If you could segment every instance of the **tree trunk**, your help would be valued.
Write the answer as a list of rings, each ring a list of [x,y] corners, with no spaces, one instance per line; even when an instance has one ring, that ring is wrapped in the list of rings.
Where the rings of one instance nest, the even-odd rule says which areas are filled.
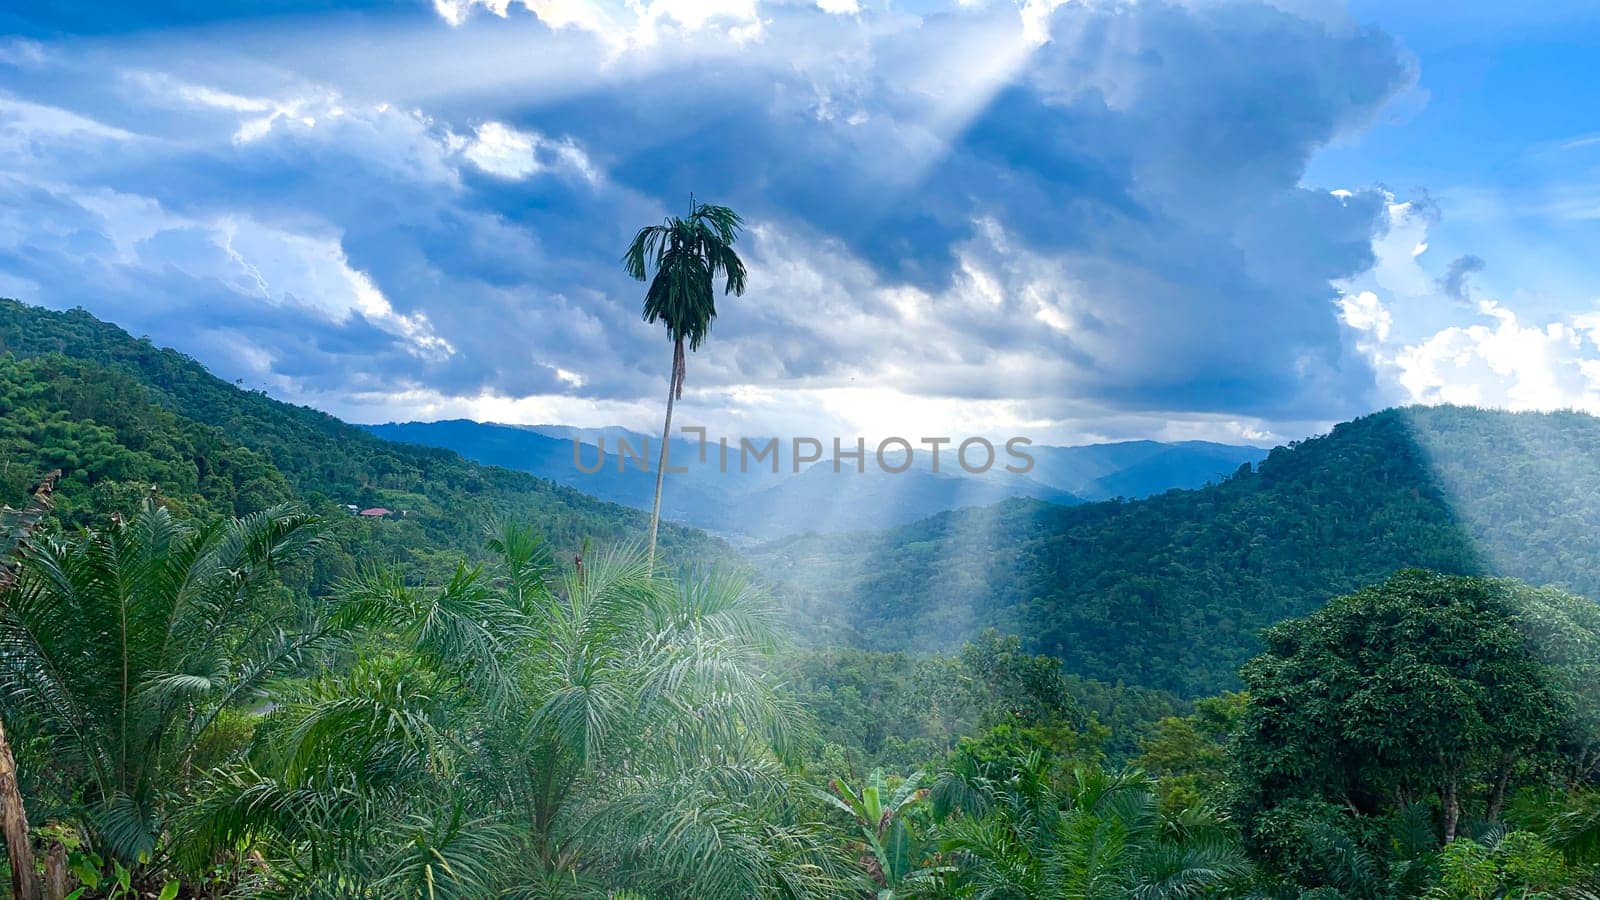
[[[1460,812],[1457,779],[1453,776],[1446,781],[1443,792],[1444,834],[1445,843],[1451,843],[1456,838]]]
[[[17,778],[15,760],[3,727],[0,722],[0,814],[12,875],[12,892],[16,900],[41,900],[28,824]]]
[[[681,390],[684,350],[682,340],[675,342],[665,417],[656,473],[648,546],[647,571],[652,573],[655,560],[663,484],[668,455],[670,429],[675,400]]]
[[[68,868],[66,847],[59,841],[55,841],[46,857],[43,893],[43,900],[64,900],[68,893]]]
[[[1512,754],[1507,753],[1502,758],[1498,776],[1486,810],[1486,819],[1491,823],[1497,823],[1504,807],[1508,787],[1514,761]]]

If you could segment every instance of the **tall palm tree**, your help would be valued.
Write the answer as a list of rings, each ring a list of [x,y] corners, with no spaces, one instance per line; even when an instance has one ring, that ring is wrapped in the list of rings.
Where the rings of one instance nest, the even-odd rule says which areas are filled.
[[[669,217],[661,224],[641,228],[623,256],[625,271],[638,281],[650,280],[642,312],[646,323],[664,322],[674,348],[664,426],[656,474],[647,559],[650,566],[654,563],[662,492],[674,402],[681,397],[686,370],[685,342],[691,352],[699,349],[716,317],[714,282],[719,275],[724,277],[724,294],[742,295],[746,285],[746,267],[732,248],[743,226],[742,218],[729,207],[696,203],[692,198],[688,217]]]

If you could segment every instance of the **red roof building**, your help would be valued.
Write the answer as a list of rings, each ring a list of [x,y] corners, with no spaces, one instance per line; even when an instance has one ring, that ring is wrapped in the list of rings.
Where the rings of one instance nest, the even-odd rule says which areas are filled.
[[[360,516],[369,517],[383,517],[391,515],[394,512],[386,508],[379,507],[361,510],[359,513]]]

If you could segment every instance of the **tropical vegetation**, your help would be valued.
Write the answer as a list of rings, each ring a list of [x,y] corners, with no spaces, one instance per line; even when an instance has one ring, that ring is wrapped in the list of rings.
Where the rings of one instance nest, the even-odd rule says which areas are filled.
[[[638,548],[595,549],[564,565],[528,526],[501,522],[485,532],[486,563],[461,562],[447,580],[422,584],[397,568],[369,567],[312,596],[307,563],[332,532],[329,522],[290,507],[198,524],[152,501],[131,515],[68,531],[37,530],[37,515],[8,514],[13,540],[0,607],[0,675],[38,883],[102,896],[168,889],[174,896],[1171,897],[1322,894],[1329,896],[1575,896],[1600,884],[1600,795],[1595,789],[1600,611],[1588,600],[1515,582],[1408,571],[1276,628],[1242,675],[1247,690],[1150,724],[1138,757],[1112,759],[1105,729],[1079,702],[1057,664],[992,631],[926,672],[949,724],[896,765],[857,773],[866,748],[819,741],[819,718],[861,718],[785,685],[775,609],[739,574],[710,570],[655,574]]]
[[[1217,486],[1139,501],[1053,509],[1025,505],[950,515],[889,535],[790,541],[757,554],[764,578],[714,539],[664,525],[661,560],[651,565],[643,515],[439,451],[385,443],[333,419],[218,382],[192,362],[86,316],[0,306],[0,735],[0,815],[7,840],[6,882],[20,898],[351,897],[1107,897],[1519,898],[1600,896],[1600,638],[1590,445],[1600,425],[1580,415],[1514,416],[1459,409],[1393,411],[1335,428]],[[356,517],[347,508],[372,503],[407,515]]]

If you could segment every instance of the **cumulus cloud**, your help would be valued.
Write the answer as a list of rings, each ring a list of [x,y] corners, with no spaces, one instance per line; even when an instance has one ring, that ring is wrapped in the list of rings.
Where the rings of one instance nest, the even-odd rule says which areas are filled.
[[[1477,305],[1485,323],[1450,327],[1400,351],[1395,362],[1398,381],[1416,402],[1440,402],[1495,406],[1521,410],[1581,409],[1600,412],[1600,344],[1596,340],[1598,323],[1592,317],[1540,325],[1524,324],[1513,311],[1487,299]]]
[[[858,14],[861,10],[858,0],[817,0],[817,7],[826,12],[842,15]]]
[[[1424,255],[1430,243],[1428,233],[1438,216],[1430,206],[1391,199],[1387,208],[1388,228],[1374,243],[1378,261],[1371,270],[1346,285],[1336,304],[1341,320],[1355,338],[1355,345],[1373,366],[1378,381],[1372,404],[1450,403],[1499,407],[1518,410],[1580,409],[1600,414],[1600,312],[1582,312],[1534,320],[1499,299],[1471,299],[1466,278],[1488,267],[1480,257],[1468,253],[1451,258],[1437,277],[1429,277]],[[1461,305],[1469,304],[1473,314],[1467,322],[1459,322]]]
[[[460,142],[466,159],[485,172],[502,178],[519,179],[559,167],[568,167],[592,182],[599,176],[584,151],[571,141],[553,141],[538,133],[521,131],[503,123],[491,121],[477,126],[471,139]]]
[[[1393,321],[1391,314],[1372,291],[1361,291],[1357,293],[1343,295],[1338,301],[1342,320],[1346,325],[1360,332],[1370,333],[1379,345],[1388,340]]]
[[[1409,341],[1390,340],[1393,319],[1390,312],[1371,291],[1341,298],[1344,323],[1367,336],[1360,344],[1377,367],[1391,402],[1431,404],[1448,403],[1528,410],[1580,409],[1600,415],[1600,314],[1580,314],[1542,323],[1527,323],[1513,310],[1491,299],[1476,302],[1476,322],[1445,327]]]
[[[760,32],[756,0],[630,0],[624,3],[605,0],[434,0],[434,8],[445,21],[456,26],[463,25],[478,7],[500,18],[509,18],[514,6],[519,6],[553,29],[571,28],[596,34],[614,50],[654,45],[663,28],[695,32],[713,26],[723,26],[729,36],[746,41]],[[842,0],[825,0],[837,4]]]
[[[133,325],[185,315],[203,327],[228,316],[214,305],[220,297],[231,297],[232,303],[290,310],[293,317],[312,316],[331,326],[359,325],[387,335],[398,349],[424,359],[440,359],[453,353],[450,342],[434,333],[425,313],[400,314],[366,273],[351,267],[336,236],[294,233],[244,217],[205,220],[174,213],[148,198],[105,190],[69,193],[59,186],[11,184],[0,193],[9,203],[30,202],[36,208],[48,199],[54,214],[25,239],[0,232],[0,257],[14,275],[34,285],[50,285],[51,293],[24,298],[57,306],[82,303]],[[51,273],[61,267],[85,274],[92,280],[73,291]]]
[[[1312,17],[1265,3],[953,3],[919,16],[844,3],[592,3],[575,0],[440,0],[421,18],[333,17],[301,32],[246,36],[243,22],[238,43],[188,35],[43,47],[43,66],[0,71],[0,141],[23,152],[0,161],[9,214],[0,214],[0,271],[41,303],[84,306],[334,410],[503,410],[506,416],[617,416],[655,409],[665,366],[665,339],[637,319],[639,288],[620,273],[616,258],[634,228],[684,208],[690,195],[734,205],[749,217],[750,293],[727,303],[708,350],[690,362],[688,410],[756,431],[814,420],[869,424],[905,410],[927,421],[1089,434],[1169,433],[1191,424],[1209,436],[1264,435],[1351,415],[1374,389],[1374,356],[1348,340],[1353,328],[1378,336],[1382,292],[1336,301],[1340,285],[1389,260],[1385,240],[1417,248],[1383,194],[1303,185],[1307,162],[1326,142],[1365,125],[1414,74],[1391,39],[1332,15]]]

